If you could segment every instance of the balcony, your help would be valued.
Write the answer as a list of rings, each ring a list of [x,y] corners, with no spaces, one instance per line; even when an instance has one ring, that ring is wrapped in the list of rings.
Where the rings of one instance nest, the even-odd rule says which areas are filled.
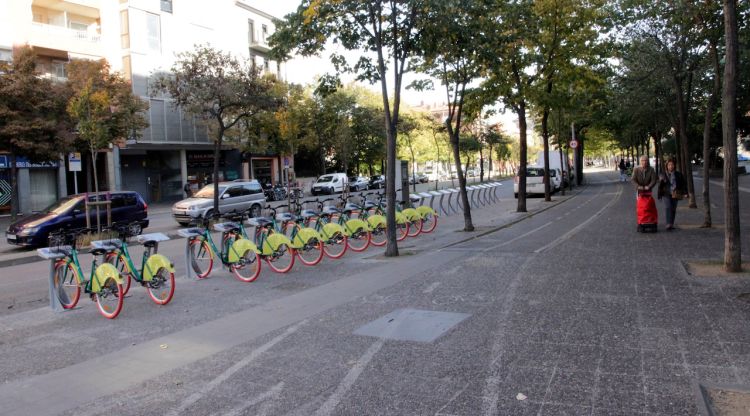
[[[264,36],[260,31],[256,31],[253,38],[250,42],[250,48],[257,51],[264,53],[270,52],[271,48],[266,39],[267,34]]]
[[[98,31],[90,30],[80,30],[67,27],[36,22],[32,22],[29,40],[29,45],[45,48],[70,52],[78,54],[94,56],[102,56],[103,52],[103,48],[101,42],[101,36]]]

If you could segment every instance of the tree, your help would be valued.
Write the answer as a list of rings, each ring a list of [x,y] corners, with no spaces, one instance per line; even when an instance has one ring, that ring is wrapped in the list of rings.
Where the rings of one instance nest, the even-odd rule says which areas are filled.
[[[274,111],[282,105],[282,101],[274,91],[275,78],[271,76],[261,76],[260,71],[245,62],[240,62],[229,54],[205,45],[197,45],[193,51],[180,53],[169,74],[155,75],[151,95],[166,93],[173,99],[172,104],[190,114],[203,119],[212,127],[214,149],[213,183],[214,187],[213,213],[219,213],[219,171],[220,151],[226,133],[240,122],[264,111]]]
[[[97,158],[99,151],[118,141],[138,134],[149,125],[143,113],[148,110],[148,104],[132,93],[131,85],[120,74],[111,72],[107,61],[73,60],[68,65],[68,85],[71,95],[67,105],[67,111],[76,127],[78,139],[91,155],[95,194],[99,192]]]
[[[729,272],[741,272],[741,258],[740,220],[737,169],[737,145],[736,112],[738,57],[738,38],[737,5],[736,0],[723,0],[725,39],[725,60],[722,95],[722,119],[724,154],[724,184],[725,194],[724,198],[725,212],[724,268]]]
[[[464,231],[470,232],[474,230],[467,190],[465,173],[461,167],[460,137],[464,116],[464,107],[468,100],[474,100],[469,106],[481,110],[482,97],[471,97],[470,84],[481,77],[484,72],[481,56],[488,47],[487,38],[484,34],[494,23],[487,15],[488,11],[483,2],[448,2],[436,0],[430,2],[427,17],[424,21],[422,43],[423,61],[420,66],[422,71],[440,80],[445,90],[448,106],[448,115],[445,122],[450,141],[455,166],[458,178],[464,217]],[[424,89],[425,84],[416,86]]]
[[[22,47],[17,50],[10,65],[0,62],[0,149],[10,151],[11,186],[12,190],[11,207],[11,214],[14,221],[19,211],[19,196],[17,158],[21,156],[35,162],[58,160],[61,154],[70,149],[72,139],[68,122],[65,112],[65,102],[66,92],[61,84],[54,83],[37,75],[35,68],[35,55],[30,47]]]
[[[408,71],[407,62],[415,54],[425,0],[389,0],[366,2],[355,0],[323,1],[317,0],[303,0],[297,11],[286,16],[284,20],[275,22],[277,30],[270,38],[274,56],[278,59],[286,59],[294,50],[304,56],[316,55],[323,50],[328,40],[339,43],[348,50],[368,51],[352,67],[341,55],[332,58],[339,70],[356,73],[359,79],[374,83],[380,82],[387,136],[386,156],[387,242],[385,256],[397,256],[395,209],[396,204],[395,181],[396,143],[400,109],[403,74]],[[392,72],[392,99],[389,94],[388,75],[389,66]]]

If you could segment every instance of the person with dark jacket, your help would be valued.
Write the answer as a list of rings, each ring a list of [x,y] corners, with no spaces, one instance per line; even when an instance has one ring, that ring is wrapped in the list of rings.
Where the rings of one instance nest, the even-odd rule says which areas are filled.
[[[661,173],[658,191],[658,199],[664,198],[664,202],[666,215],[666,230],[673,230],[676,212],[676,208],[679,200],[683,199],[687,194],[686,182],[683,175],[679,172],[675,170],[675,160],[669,159],[666,165],[666,171]]]

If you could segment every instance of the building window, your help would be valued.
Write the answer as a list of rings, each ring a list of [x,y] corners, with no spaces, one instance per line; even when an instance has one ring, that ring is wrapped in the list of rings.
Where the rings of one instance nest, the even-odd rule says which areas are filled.
[[[0,62],[12,62],[12,50],[0,49]]]
[[[130,48],[129,25],[128,11],[124,10],[120,12],[121,39],[121,48],[126,49]]]
[[[130,54],[122,57],[122,72],[124,77],[129,81],[132,79],[132,67]]]
[[[254,34],[254,24],[253,20],[249,19],[248,22],[248,41],[251,46],[254,42],[255,37]]]
[[[147,27],[147,31],[148,49],[152,52],[161,53],[160,24],[160,18],[158,15],[147,13],[146,15]]]
[[[264,58],[263,61],[263,67],[265,72],[269,72],[270,70],[270,66],[268,58]]]
[[[251,64],[252,69],[255,70],[256,66],[256,55],[251,51],[250,53],[249,60]]]
[[[61,61],[53,61],[52,65],[54,70],[54,75],[59,78],[67,78],[66,63]]]
[[[267,42],[268,29],[266,25],[262,25],[262,42],[265,43]]]
[[[172,7],[172,0],[162,0],[160,1],[161,7],[161,11],[169,13],[171,13],[173,12]]]
[[[86,32],[88,29],[88,25],[84,24],[84,23],[72,21],[69,21],[68,25],[70,29],[74,29],[73,30]]]

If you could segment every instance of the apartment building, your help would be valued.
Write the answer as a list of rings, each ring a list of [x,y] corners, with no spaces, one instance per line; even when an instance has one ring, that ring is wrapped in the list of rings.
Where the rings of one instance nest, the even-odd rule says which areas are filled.
[[[0,59],[9,60],[15,47],[29,44],[39,56],[39,69],[48,77],[61,80],[66,77],[66,63],[71,59],[107,59],[113,71],[119,71],[131,82],[134,93],[149,102],[149,128],[106,151],[106,157],[101,157],[101,188],[137,190],[149,202],[179,199],[186,181],[197,184],[209,182],[213,164],[212,142],[206,127],[172,105],[169,97],[149,97],[149,79],[155,72],[169,70],[181,52],[191,50],[197,44],[209,44],[243,59],[251,59],[259,68],[283,78],[284,72],[283,64],[271,61],[267,39],[274,30],[273,17],[257,8],[254,0],[175,1],[169,0],[0,0]],[[285,158],[278,155],[255,156],[246,160],[238,149],[226,148],[221,151],[221,177],[226,180],[253,177],[272,182],[280,181]],[[46,183],[44,189],[31,190],[31,195],[46,195],[49,201],[65,194],[73,188],[72,175],[66,174],[64,161],[55,161],[44,167],[28,167],[28,183]],[[24,205],[24,210],[37,209],[44,201]],[[3,165],[0,159],[0,181],[3,177]],[[84,181],[78,185],[80,189],[87,189]],[[38,181],[36,177],[46,177],[45,181]]]

